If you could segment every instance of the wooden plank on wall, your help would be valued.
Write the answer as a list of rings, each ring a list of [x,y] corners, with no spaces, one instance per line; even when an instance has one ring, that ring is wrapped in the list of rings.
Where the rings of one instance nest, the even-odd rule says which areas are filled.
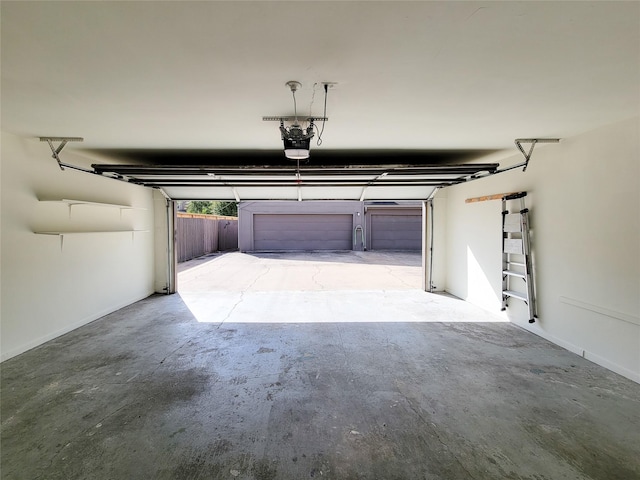
[[[472,203],[493,200],[500,200],[505,196],[514,194],[519,192],[505,192],[507,193],[502,193],[483,196],[478,197],[468,198],[465,201],[465,203]]]

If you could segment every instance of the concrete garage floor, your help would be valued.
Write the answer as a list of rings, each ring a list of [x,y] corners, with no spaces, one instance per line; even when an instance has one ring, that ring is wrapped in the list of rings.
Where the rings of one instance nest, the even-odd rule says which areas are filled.
[[[150,297],[2,364],[1,478],[6,479],[390,479],[533,479],[640,479],[640,386],[452,297],[419,292],[415,260],[406,255],[342,254],[306,257],[299,255],[244,255],[238,253],[201,260],[182,267],[180,295]],[[366,273],[366,278],[352,279],[355,270]],[[215,284],[223,291],[206,291]],[[206,272],[218,272],[218,281]]]

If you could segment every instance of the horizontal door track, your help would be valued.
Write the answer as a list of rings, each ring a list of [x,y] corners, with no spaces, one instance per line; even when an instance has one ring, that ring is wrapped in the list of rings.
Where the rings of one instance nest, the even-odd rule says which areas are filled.
[[[343,152],[316,165],[282,164],[280,160],[270,161],[271,156],[249,156],[236,163],[224,163],[221,156],[219,165],[209,159],[209,163],[195,164],[181,163],[176,158],[170,163],[155,162],[151,159],[139,163],[115,164],[92,164],[90,168],[65,163],[58,156],[68,141],[81,141],[81,137],[41,137],[41,141],[47,141],[57,162],[61,169],[71,169],[137,185],[158,189],[168,198],[200,198],[200,191],[208,198],[232,196],[236,201],[240,201],[240,189],[247,199],[289,199],[297,189],[295,200],[309,199],[324,200],[337,199],[385,199],[393,197],[400,199],[425,199],[436,189],[472,181],[519,168],[526,169],[535,145],[539,143],[555,143],[560,139],[518,139],[515,144],[525,155],[525,162],[500,169],[498,163],[450,163],[435,160],[434,156],[413,154],[390,153],[368,154]],[[532,143],[528,153],[523,150],[521,143]],[[53,141],[61,142],[57,148]],[[164,156],[158,153],[160,161]],[[170,194],[167,189],[174,189]]]
[[[467,181],[477,175],[494,173],[499,165],[492,163],[476,164],[435,165],[425,166],[403,165],[355,166],[329,166],[322,168],[313,167],[309,168],[256,167],[204,166],[161,166],[115,165],[104,164],[92,165],[95,173],[106,176],[149,187],[209,187],[216,186],[239,187],[293,187],[300,186],[323,187],[355,187],[386,186],[391,187],[414,186],[449,186]]]
[[[160,175],[165,176],[200,175],[240,175],[263,176],[293,175],[298,172],[302,175],[324,176],[337,175],[379,175],[383,173],[391,174],[391,173],[408,175],[412,174],[447,175],[470,175],[485,171],[490,172],[497,170],[498,164],[494,163],[477,163],[475,164],[419,165],[396,164],[371,166],[367,165],[339,166],[308,167],[302,166],[298,169],[294,166],[289,167],[277,166],[272,167],[262,166],[228,166],[196,165],[178,166],[114,164],[97,164],[91,165],[96,174],[115,173],[123,175],[134,176]]]

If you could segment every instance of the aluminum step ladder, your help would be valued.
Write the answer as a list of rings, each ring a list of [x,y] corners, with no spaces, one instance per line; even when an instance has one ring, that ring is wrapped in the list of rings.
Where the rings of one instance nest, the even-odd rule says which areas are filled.
[[[537,317],[533,271],[531,257],[530,230],[528,215],[529,211],[525,206],[526,191],[517,193],[509,194],[502,197],[502,286],[502,311],[507,310],[509,299],[514,298],[525,302],[528,307],[529,323],[534,323]],[[515,213],[510,213],[508,205],[519,199],[519,210]]]

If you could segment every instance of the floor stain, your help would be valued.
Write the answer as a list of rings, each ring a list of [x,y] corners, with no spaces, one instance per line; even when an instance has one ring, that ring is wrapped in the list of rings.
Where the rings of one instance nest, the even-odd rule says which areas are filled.
[[[275,465],[266,459],[261,459],[263,460],[259,460],[253,465],[252,472],[256,480],[272,480],[276,478],[277,474],[277,469]]]
[[[186,428],[182,427],[184,428],[181,428],[172,433],[169,437],[172,438],[178,434],[183,433],[186,431]]]
[[[255,353],[259,354],[270,353],[275,352],[275,350],[270,348],[262,347]]]

